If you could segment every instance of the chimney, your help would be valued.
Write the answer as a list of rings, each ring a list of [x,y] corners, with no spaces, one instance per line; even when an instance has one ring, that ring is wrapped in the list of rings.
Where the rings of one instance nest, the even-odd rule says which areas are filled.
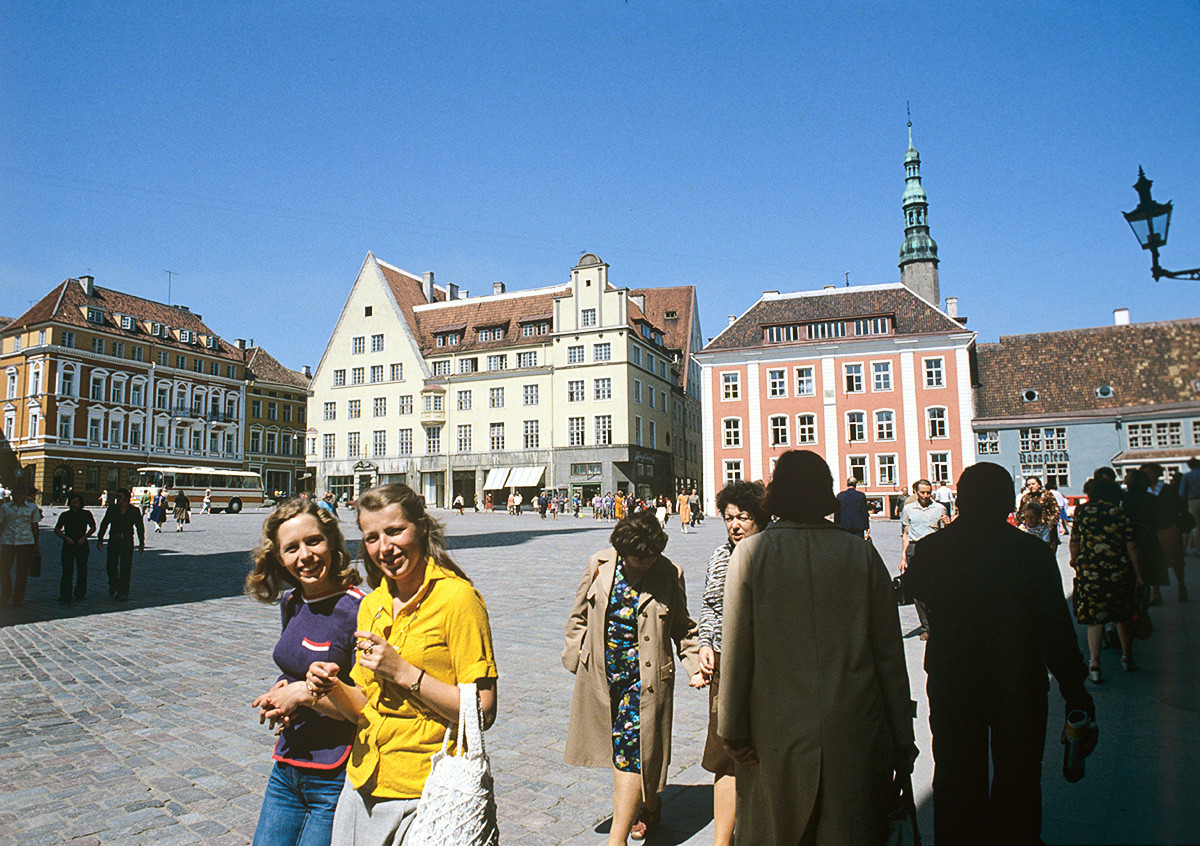
[[[958,301],[957,297],[948,297],[946,300],[946,306],[945,310],[947,315],[952,318],[958,318]]]
[[[493,284],[493,295],[499,295],[505,293],[505,283],[501,281],[494,281]]]
[[[302,373],[305,378],[310,379],[312,378],[312,371],[310,365],[304,365],[302,369]]]
[[[455,300],[459,298],[459,286],[455,283],[449,283],[448,288],[448,300]]]
[[[832,284],[826,284],[822,287],[826,290],[832,289],[836,289],[836,285]]]
[[[78,278],[83,288],[85,294],[88,298],[95,296],[94,277],[89,275],[85,275]]]
[[[429,271],[422,274],[422,290],[427,303],[434,303],[434,272]]]
[[[1130,325],[1130,312],[1128,308],[1119,308],[1113,310],[1114,321],[1114,325]]]
[[[728,318],[728,325],[731,326],[736,322],[736,316],[734,315],[729,315]]]
[[[244,351],[247,346],[246,339],[236,339],[236,344],[239,350]]]

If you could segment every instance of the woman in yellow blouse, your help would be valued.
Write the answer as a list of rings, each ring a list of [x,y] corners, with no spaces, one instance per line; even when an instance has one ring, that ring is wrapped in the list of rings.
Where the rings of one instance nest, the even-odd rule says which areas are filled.
[[[374,487],[359,498],[357,509],[368,582],[375,589],[360,604],[358,619],[358,659],[351,673],[354,686],[338,681],[335,667],[318,661],[310,667],[307,680],[314,694],[328,696],[331,703],[358,727],[348,762],[346,784],[339,799],[331,843],[403,845],[429,771],[431,755],[440,749],[447,728],[459,719],[459,683],[477,683],[485,728],[495,720],[497,672],[487,611],[482,597],[446,552],[442,525],[426,512],[423,499],[403,484]]]

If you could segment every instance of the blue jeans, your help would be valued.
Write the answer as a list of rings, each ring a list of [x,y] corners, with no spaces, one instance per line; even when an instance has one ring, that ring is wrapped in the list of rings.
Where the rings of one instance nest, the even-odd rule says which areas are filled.
[[[330,846],[334,814],[345,778],[345,766],[332,770],[321,770],[302,768],[276,761],[268,782],[253,841],[254,846]]]

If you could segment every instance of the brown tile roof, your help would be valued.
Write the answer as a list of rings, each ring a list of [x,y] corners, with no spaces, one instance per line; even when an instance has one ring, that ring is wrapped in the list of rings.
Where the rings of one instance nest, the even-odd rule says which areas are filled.
[[[977,344],[978,386],[975,391],[976,419],[1062,415],[1143,406],[1200,402],[1200,317],[1180,320],[1122,325],[1000,337],[997,343]],[[1108,398],[1097,397],[1096,388],[1111,385],[1114,394]],[[1025,390],[1037,391],[1037,400],[1030,402],[1022,399]]]
[[[413,335],[419,337],[419,330],[413,310],[413,306],[426,304],[422,278],[413,275],[394,266],[377,259],[376,260]],[[445,293],[435,286],[434,301],[441,301],[445,299]]]
[[[5,331],[51,322],[73,326],[90,331],[100,331],[113,335],[149,341],[161,346],[201,351],[205,354],[240,360],[243,352],[220,337],[218,350],[181,342],[173,337],[151,337],[143,324],[147,322],[160,323],[172,328],[187,329],[198,335],[216,335],[197,315],[180,307],[171,306],[111,289],[94,286],[94,297],[87,297],[79,280],[67,279],[53,289],[21,316],[5,327]],[[88,306],[98,307],[106,311],[103,324],[90,323],[86,318],[85,311]],[[126,314],[137,318],[133,329],[125,330],[113,319],[112,314]]]
[[[643,297],[645,318],[663,332],[663,343],[666,348],[680,351],[679,384],[686,385],[687,369],[690,364],[690,355],[696,351],[691,349],[693,319],[696,299],[694,286],[672,286],[657,288],[642,288],[631,290],[629,295]],[[674,313],[674,317],[668,317],[668,313]]]
[[[893,316],[895,336],[967,332],[963,326],[900,284],[841,288],[764,297],[705,346],[704,351],[764,347],[764,327],[775,324],[800,323],[879,316]]]
[[[450,301],[436,308],[425,309],[415,312],[417,328],[415,334],[422,353],[427,356],[443,353],[460,353],[475,350],[503,349],[525,341],[530,342],[549,341],[548,334],[525,339],[520,336],[520,324],[539,319],[550,320],[555,299],[561,291],[550,289],[539,293],[509,293],[493,299],[489,296]],[[435,333],[456,329],[464,327],[461,342],[451,347],[436,347]],[[476,329],[486,327],[504,327],[504,337],[500,340],[480,341]]]
[[[249,347],[244,351],[246,368],[246,378],[286,385],[301,390],[307,390],[310,380],[301,373],[285,367],[261,347]]]

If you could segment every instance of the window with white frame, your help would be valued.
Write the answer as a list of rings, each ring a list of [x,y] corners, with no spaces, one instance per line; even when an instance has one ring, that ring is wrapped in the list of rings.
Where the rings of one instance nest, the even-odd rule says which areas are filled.
[[[102,420],[97,417],[89,417],[88,422],[88,442],[93,445],[100,445],[102,438]],[[9,440],[12,438],[11,425],[13,421],[9,415],[6,415],[6,433]]]
[[[653,449],[657,448],[657,426],[656,421],[651,420],[648,422],[649,430],[648,428],[649,440],[649,447]]]
[[[357,432],[352,432],[347,434],[347,458],[355,458],[360,457],[361,441],[361,435]]]
[[[382,417],[386,416],[386,410],[387,402],[385,397],[377,397],[373,399],[373,417]]]
[[[943,387],[945,383],[944,380],[944,361],[942,357],[924,358],[925,387]]]
[[[723,400],[736,400],[740,398],[740,375],[737,373],[722,373],[722,396]]]
[[[641,380],[635,378],[634,382],[633,401],[638,404],[642,404],[642,384]]]
[[[345,369],[335,369],[333,372],[333,386],[344,386],[346,383],[346,373]]]
[[[800,340],[800,327],[797,323],[789,325],[778,325],[767,327],[766,331],[768,343],[781,343]]]
[[[501,355],[489,355],[486,359],[486,367],[488,371],[501,371],[507,369],[507,355],[499,354]]]
[[[581,446],[585,445],[585,417],[568,417],[568,430],[569,446]]]
[[[504,423],[491,423],[489,426],[489,446],[492,451],[502,451],[505,447]]]
[[[68,367],[64,367],[60,373],[60,379],[59,394],[66,397],[74,396],[75,392],[75,372],[74,368]]]
[[[90,399],[101,401],[104,399],[104,375],[93,374],[90,381]]]
[[[365,367],[356,367],[351,369],[351,384],[356,385],[360,385],[364,383]]]
[[[930,480],[934,485],[945,484],[949,484],[951,480],[950,460],[948,452],[931,452],[929,455],[929,476]]]
[[[517,352],[517,368],[531,368],[537,366],[537,355],[536,351]]]
[[[58,419],[58,439],[65,442],[71,440],[73,436],[73,429],[74,419],[72,415],[60,412]]]
[[[741,422],[740,418],[727,418],[723,420],[724,444],[725,448],[736,448],[741,446]]]
[[[352,338],[352,354],[361,354],[365,352],[365,336],[357,336]]]
[[[860,484],[869,485],[867,463],[868,457],[864,455],[852,455],[848,457],[848,466],[849,476],[858,480]]]
[[[15,369],[10,369],[7,373],[7,388],[6,397],[12,399],[17,397],[17,374]]]
[[[567,346],[567,364],[578,364],[584,362],[584,345]]]
[[[775,398],[787,397],[786,371],[783,369],[770,369],[768,372],[768,393],[770,397]]]
[[[648,397],[648,404],[649,408],[654,409],[655,407],[655,391],[653,387],[649,387],[647,391]]]
[[[636,445],[641,446],[643,445],[642,422],[641,416],[634,416],[634,441]]]
[[[597,314],[595,308],[581,309],[581,326],[586,327],[596,326],[597,321]]]
[[[865,417],[865,413],[861,411],[851,411],[846,414],[847,428],[847,437],[849,442],[861,442],[866,440]]]
[[[567,384],[567,402],[581,402],[585,401],[585,397],[584,380],[569,380]]]
[[[998,454],[1000,450],[999,432],[996,430],[984,430],[976,432],[977,446],[977,454]]]
[[[489,408],[496,409],[504,407],[505,401],[505,392],[503,387],[493,387],[489,389]]]
[[[797,416],[797,444],[813,444],[817,442],[816,425],[816,417],[812,414],[802,414]]]
[[[612,445],[612,415],[597,415],[595,418],[595,442],[597,446]]]
[[[876,456],[877,484],[882,486],[897,485],[897,456],[893,454],[881,454]]]
[[[413,414],[413,395],[400,395],[398,399],[398,413],[402,415]]]
[[[522,386],[522,406],[535,406],[539,404],[539,390],[538,385],[534,384]]]
[[[426,454],[433,455],[440,454],[441,450],[441,426],[432,426],[428,425],[424,426],[426,443]]]
[[[598,343],[593,345],[593,360],[597,362],[606,361],[611,361],[612,353],[611,343],[610,342]]]
[[[844,365],[844,384],[846,393],[858,393],[864,391],[863,372],[863,365],[858,363]]]
[[[1019,452],[1037,452],[1045,450],[1067,450],[1067,444],[1066,427],[1046,427],[1042,428],[1019,429]]]
[[[472,408],[472,390],[458,390],[456,396],[456,406],[458,411],[470,411]]]
[[[787,415],[776,415],[769,418],[769,431],[770,443],[772,447],[783,446],[789,445],[789,425]]]
[[[348,400],[347,407],[347,419],[356,419],[361,417],[361,400],[357,399]]]
[[[412,455],[414,450],[413,445],[413,430],[410,428],[403,428],[398,430],[398,442],[397,455]]]
[[[105,339],[98,337],[92,338],[92,351],[97,354],[103,355],[105,352]],[[14,341],[17,350],[19,350],[20,340],[18,336]]]
[[[524,449],[538,449],[539,445],[539,421],[535,420],[525,420],[522,424]]]
[[[456,428],[456,448],[458,453],[468,453],[472,451],[472,428],[471,424],[459,424]]]
[[[383,373],[384,373],[383,365],[371,365],[369,377],[371,383],[376,383],[384,381]]]
[[[442,412],[444,409],[443,394],[425,394],[423,397],[423,412]]]
[[[324,434],[322,437],[322,457],[325,459],[331,459],[335,458],[335,440],[336,436],[333,434]]]
[[[612,379],[608,377],[603,378],[598,378],[594,380],[594,396],[595,400],[607,400],[611,399],[612,393]]]
[[[373,334],[371,337],[371,347],[370,345],[371,352],[379,352],[384,350],[384,334]]]
[[[892,391],[892,379],[891,362],[872,362],[873,386],[873,391],[879,392]]]
[[[726,484],[743,479],[742,470],[742,460],[738,459],[728,459],[723,461],[724,469],[724,479]]]
[[[432,364],[433,376],[447,376],[451,374],[451,361],[447,359],[433,361]]]
[[[336,402],[323,402],[323,419],[327,421],[336,420]]]
[[[1182,445],[1182,425],[1180,421],[1155,422],[1155,447],[1170,447]]]
[[[641,349],[635,345],[630,348],[630,359],[634,365],[641,367]]]
[[[403,381],[403,367],[402,363],[391,363],[389,369],[390,380],[395,381]]]
[[[948,434],[946,409],[942,407],[931,407],[926,410],[927,420],[927,427],[928,437],[931,439],[948,438]]]
[[[60,334],[60,345],[66,348],[75,348],[75,333],[72,331],[62,331]]]
[[[470,374],[478,371],[478,357],[465,357],[459,359],[459,374]]]
[[[894,420],[894,412],[890,410],[880,410],[875,412],[875,439],[878,441],[889,441],[895,439]]]
[[[130,404],[136,406],[140,407],[144,405],[144,396],[145,384],[140,381],[133,381],[130,386]]]

